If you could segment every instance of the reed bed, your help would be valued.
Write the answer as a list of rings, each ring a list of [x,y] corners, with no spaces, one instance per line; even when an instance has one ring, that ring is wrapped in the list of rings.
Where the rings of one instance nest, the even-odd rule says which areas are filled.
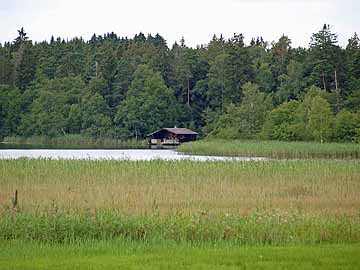
[[[124,239],[130,241],[141,241],[151,243],[165,241],[174,241],[178,243],[190,242],[195,244],[208,243],[219,243],[226,242],[237,245],[275,245],[298,244],[319,244],[360,243],[360,217],[351,217],[347,216],[322,218],[310,218],[295,214],[285,215],[277,213],[267,213],[255,212],[250,215],[242,216],[235,216],[231,215],[217,216],[200,214],[188,216],[177,214],[161,217],[157,215],[135,216],[127,216],[111,211],[101,211],[93,213],[66,213],[59,211],[55,213],[18,213],[14,215],[9,213],[2,216],[0,223],[0,241],[16,240],[37,241],[51,243],[78,243],[91,240],[105,240]]]
[[[122,238],[145,241],[166,240],[201,242],[228,241],[243,244],[327,243],[352,243],[360,241],[360,160],[300,160],[296,161],[280,160],[253,162],[235,162],[150,161],[114,161],[20,159],[18,160],[0,160],[0,239],[19,239],[55,242],[70,242],[88,239],[109,239]],[[18,203],[14,205],[14,191],[18,190]]]
[[[133,148],[141,148],[148,147],[148,143],[144,140],[145,141],[129,140],[125,140],[127,141],[111,138],[97,138],[81,135],[73,135],[69,134],[71,135],[52,137],[41,136],[23,137],[5,137],[2,143],[9,144],[28,145],[32,147],[37,146],[43,146],[63,148],[81,148],[85,147],[94,148]]]
[[[23,211],[32,211],[36,209],[45,209],[54,205],[60,208],[79,210],[86,209],[115,209],[127,214],[145,214],[157,210],[161,215],[175,212],[192,213],[202,210],[214,213],[245,214],[257,209],[289,211],[296,210],[311,215],[333,215],[339,213],[355,214],[360,205],[360,161],[305,160],[291,161],[282,160],[249,162],[215,162],[165,161],[158,160],[150,161],[108,161],[72,160],[20,159],[18,160],[0,160],[0,203],[3,207],[9,204],[16,189],[19,193],[19,205]]]
[[[247,156],[251,157],[256,156],[260,157],[283,158],[300,158],[304,159],[311,158],[323,158],[354,159],[360,159],[360,144],[350,143],[328,143],[306,142],[293,142],[271,141],[256,141],[224,140],[212,140],[206,139],[180,145],[177,151],[189,154],[196,155],[219,156],[225,156],[236,157]]]

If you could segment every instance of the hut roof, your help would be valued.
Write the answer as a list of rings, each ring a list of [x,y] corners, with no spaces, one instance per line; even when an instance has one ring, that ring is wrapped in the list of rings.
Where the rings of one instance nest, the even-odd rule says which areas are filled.
[[[161,131],[166,130],[172,133],[179,135],[197,135],[198,133],[186,128],[163,128],[147,135],[147,136],[151,136]]]

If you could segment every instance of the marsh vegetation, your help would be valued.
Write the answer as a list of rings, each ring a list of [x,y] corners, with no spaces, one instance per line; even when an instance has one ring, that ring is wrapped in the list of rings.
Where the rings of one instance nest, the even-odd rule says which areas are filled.
[[[356,159],[360,158],[360,144],[346,143],[333,143],[299,142],[274,141],[242,140],[230,140],[207,139],[180,145],[178,151],[188,154],[197,155],[220,156],[240,157],[244,156],[251,157],[256,157],[287,158],[296,158],[307,159],[311,158],[342,159]]]
[[[242,244],[334,243],[354,243],[360,240],[360,217],[359,213],[360,201],[360,161],[303,160],[295,161],[280,160],[261,162],[236,162],[148,161],[123,161],[37,160],[0,160],[0,202],[1,206],[0,236],[3,240],[16,239],[52,242],[66,242],[123,238],[142,241],[163,240],[172,240],[182,242],[208,242],[227,241]],[[18,190],[18,202],[15,208],[10,202],[15,190]]]

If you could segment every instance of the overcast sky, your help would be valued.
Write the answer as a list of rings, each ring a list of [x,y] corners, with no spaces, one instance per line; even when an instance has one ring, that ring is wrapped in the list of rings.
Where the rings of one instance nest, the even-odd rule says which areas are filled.
[[[308,46],[312,33],[316,32],[326,23],[332,25],[332,30],[338,34],[340,45],[344,46],[355,31],[360,35],[360,0],[254,0],[95,0],[0,0],[0,42],[11,41],[17,36],[17,30],[23,26],[31,40],[36,41],[49,40],[51,35],[69,38],[80,36],[87,40],[91,37],[93,33],[100,34],[113,31],[119,35],[131,37],[140,32],[154,34],[159,33],[167,40],[169,46],[184,36],[187,46],[194,46],[201,44],[207,44],[214,34],[223,34],[226,38],[230,37],[235,33],[243,33],[248,44],[251,37],[262,36],[267,41],[277,40],[283,34],[288,35],[293,42],[293,47],[302,46]]]

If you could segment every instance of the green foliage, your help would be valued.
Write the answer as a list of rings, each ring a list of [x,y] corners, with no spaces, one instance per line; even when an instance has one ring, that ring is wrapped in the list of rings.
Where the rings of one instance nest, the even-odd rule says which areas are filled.
[[[218,55],[217,55],[213,62],[210,66],[208,77],[208,91],[207,100],[209,108],[213,110],[224,109],[225,100],[224,95],[225,97],[225,73],[224,68],[225,64],[225,60],[227,55],[223,53]]]
[[[360,112],[359,110],[356,114],[351,112],[346,110],[342,110],[336,115],[334,123],[334,132],[333,136],[335,141],[348,142],[357,141],[357,137],[358,131],[360,127]]]
[[[244,96],[243,96],[241,105],[237,106],[232,104],[227,107],[225,113],[220,115],[216,122],[212,131],[208,134],[213,137],[233,139],[240,138],[251,138],[257,135],[260,131],[267,113],[271,108],[271,101],[268,95],[259,91],[257,84],[247,83],[243,86],[242,92]]]
[[[293,101],[283,103],[271,111],[264,124],[261,136],[266,139],[287,140],[305,140],[328,141],[332,138],[333,117],[329,102],[325,99],[330,96],[322,90],[316,87],[312,87],[308,89],[303,101]]]
[[[109,108],[106,103],[105,100],[100,94],[96,93],[89,98],[84,101],[81,108],[81,128],[82,132],[89,136],[98,137],[110,137],[110,130],[112,126],[112,122],[110,116],[110,112]],[[79,115],[71,115],[72,117],[79,118]],[[74,113],[77,114],[76,110]]]
[[[82,126],[82,113],[81,109],[80,104],[72,104],[70,107],[66,125],[67,129],[70,134],[79,134],[81,130]]]
[[[125,100],[119,107],[117,112],[115,121],[120,129],[125,135],[125,137],[143,137],[153,131],[165,126],[172,126],[176,124],[176,120],[178,110],[174,94],[165,84],[159,73],[155,73],[148,65],[140,65],[134,73],[134,78],[131,84]]]
[[[355,84],[357,80],[358,81],[360,77],[360,40],[357,34],[355,32],[354,36],[349,39],[348,44],[345,51],[346,65],[347,74],[346,79],[346,84],[350,93],[352,90],[356,90],[360,88],[360,85],[357,83],[357,87],[351,84]]]
[[[268,115],[264,124],[261,136],[266,139],[279,140],[289,141],[304,140],[303,135],[304,127],[302,121],[298,121],[301,119],[301,115],[298,114],[302,107],[301,103],[297,101],[291,101],[289,102],[285,102],[280,105],[272,110]]]
[[[17,127],[20,123],[21,101],[21,97],[20,93],[18,89],[13,87],[4,85],[0,85],[0,138],[16,133]]]
[[[358,110],[360,107],[360,79],[359,82],[359,88],[354,89],[351,94],[350,94],[345,102],[346,102],[346,107],[347,107],[352,110]]]
[[[290,40],[288,36],[282,35],[278,41],[278,42],[272,44],[271,53],[272,51],[274,65],[273,63],[273,70],[276,78],[277,77],[278,77],[286,73],[286,69],[288,69],[289,61],[295,61],[293,60],[295,59],[291,60],[292,47],[291,49],[291,38]]]
[[[337,35],[331,32],[330,26],[325,24],[319,32],[312,35],[310,45],[310,49],[308,57],[308,68],[311,69],[311,74],[309,78],[309,83],[320,87],[326,91],[330,91],[336,88],[336,80],[339,88],[342,88],[343,84],[344,69],[343,65],[343,61],[344,57],[340,47],[337,44]],[[335,77],[335,71],[336,73],[336,79]]]
[[[305,84],[303,76],[303,66],[301,63],[291,60],[287,67],[287,71],[286,74],[282,74],[278,78],[280,82],[279,88],[276,94],[277,102],[282,103],[282,102],[297,99],[299,98],[302,92],[305,87]]]
[[[291,140],[350,140],[334,134],[335,124],[328,124],[318,133],[311,129],[322,120],[316,114],[320,113],[324,118],[327,109],[319,109],[310,103],[325,104],[318,99],[305,102],[305,95],[321,96],[329,103],[333,116],[345,109],[355,112],[360,108],[360,41],[356,33],[350,39],[345,49],[337,45],[337,36],[327,24],[319,32],[313,34],[308,48],[291,48],[291,38],[284,35],[270,45],[261,37],[253,38],[248,46],[242,34],[234,34],[230,39],[214,36],[209,43],[195,48],[187,47],[184,39],[170,47],[159,34],[153,36],[140,33],[131,38],[120,38],[113,32],[102,35],[93,35],[88,42],[79,37],[68,40],[51,37],[50,41],[33,43],[22,27],[14,40],[0,45],[0,84],[2,88],[1,95],[1,136],[15,135],[26,136],[63,136],[70,134],[84,134],[95,137],[106,136],[121,138],[140,138],[160,127],[175,126],[188,127],[218,136],[232,138],[256,138],[260,130],[264,130],[263,137]],[[249,107],[245,98],[244,88],[248,83],[257,84],[259,92],[268,94],[276,108],[283,103],[295,100],[300,102],[299,109],[286,119],[280,120],[276,112],[272,114],[273,119],[263,127],[264,107],[268,107],[268,99],[257,111]],[[139,75],[139,68],[146,66],[153,72],[147,72],[145,85]],[[283,123],[279,131],[270,129],[278,126]],[[98,113],[90,113],[93,108]],[[10,95],[12,105],[8,102]],[[280,110],[288,110],[281,106]]]
[[[36,69],[36,60],[33,46],[31,41],[29,41],[23,28],[18,31],[19,35],[15,40],[13,48],[14,52],[13,51],[14,74],[14,82],[17,87],[22,91],[29,85],[34,78]]]
[[[8,47],[2,47],[0,43],[0,85],[6,84],[7,85],[13,85],[14,81],[14,67],[12,59],[11,49]]]
[[[321,142],[330,140],[331,134],[331,128],[333,119],[329,103],[326,100],[319,96],[315,96],[309,103],[308,120],[309,120],[308,124],[308,128],[309,128],[313,137],[317,141],[321,141]]]
[[[260,65],[255,72],[257,74],[255,80],[256,82],[259,86],[260,91],[270,93],[272,92],[275,84],[274,77],[271,71],[270,67],[268,63],[261,63]]]
[[[38,98],[33,101],[31,108],[31,114],[32,118],[30,120],[29,126],[34,129],[34,133],[37,135],[55,136],[65,133],[64,129],[65,125],[65,113],[66,107],[65,96],[49,91],[45,90],[41,91]]]
[[[80,104],[85,89],[85,85],[79,77],[67,77],[65,78],[59,78],[51,80],[45,79],[37,83],[35,88],[31,89],[28,93],[33,100],[29,102],[29,110],[30,114],[24,114],[22,120],[19,130],[20,135],[30,136],[34,135],[57,136],[66,134],[73,131],[79,130],[79,126],[74,126],[79,123],[79,121],[71,123],[69,127],[70,120],[68,118],[72,107],[71,117],[74,118],[74,106]],[[34,93],[32,97],[31,91]]]

